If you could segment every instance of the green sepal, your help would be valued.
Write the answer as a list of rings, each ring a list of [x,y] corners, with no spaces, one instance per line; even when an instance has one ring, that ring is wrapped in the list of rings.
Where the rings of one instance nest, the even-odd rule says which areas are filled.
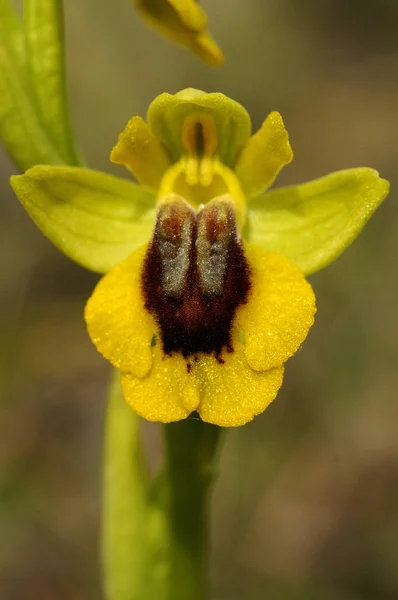
[[[278,189],[259,196],[252,200],[249,206],[248,218],[244,233],[245,239],[267,250],[283,253],[299,266],[305,274],[311,274],[323,268],[335,260],[350,245],[360,232],[370,217],[389,192],[389,183],[379,177],[377,171],[365,167],[339,171],[313,181],[299,185]]]
[[[22,175],[11,177],[10,183],[17,196],[37,226],[50,241],[70,258],[84,267],[95,272],[104,273],[125,258],[135,249],[150,240],[155,218],[155,200],[153,194],[143,188],[125,180],[99,172],[73,167],[38,165]]]
[[[148,110],[147,117],[149,127],[152,133],[158,137],[168,149],[173,159],[177,161],[183,152],[181,136],[185,118],[191,114],[199,113],[209,115],[213,117],[218,136],[218,142],[217,153],[221,161],[228,166],[232,166],[238,153],[246,143],[251,133],[251,120],[246,110],[237,102],[220,93],[206,93],[192,88],[188,88],[173,95],[164,92],[152,102]]]
[[[33,83],[31,90],[40,120],[53,144],[65,163],[76,166],[79,162],[76,152],[69,117],[65,71],[63,12],[62,0],[23,0],[23,22],[26,45],[26,65],[28,73]]]

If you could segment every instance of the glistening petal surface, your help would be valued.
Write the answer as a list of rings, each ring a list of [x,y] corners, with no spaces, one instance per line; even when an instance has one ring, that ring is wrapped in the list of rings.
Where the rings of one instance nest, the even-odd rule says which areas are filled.
[[[143,296],[141,290],[141,273],[146,247],[142,247],[133,253],[124,261],[112,269],[106,276],[101,279],[87,303],[85,311],[85,317],[89,334],[100,353],[123,372],[128,372],[138,377],[145,377],[152,367],[152,358],[151,341],[157,329],[152,316],[145,310]]]
[[[159,338],[156,344],[152,349],[153,359],[153,365],[146,377],[142,378],[135,377],[128,373],[122,373],[122,385],[126,401],[143,417],[152,421],[158,421],[166,423],[183,419],[196,409],[199,403],[199,392],[197,383],[192,374],[187,372],[187,362],[179,353],[168,356],[163,353]]]
[[[304,273],[311,274],[323,268],[332,262],[353,242],[373,213],[389,192],[389,183],[379,177],[377,171],[364,167],[339,171],[310,182],[269,192],[252,200],[249,207],[247,224],[244,234],[246,239],[264,249],[282,253],[299,266]]]
[[[249,364],[254,369],[262,371],[279,367],[299,349],[314,321],[315,307],[315,297],[311,287],[300,270],[284,256],[266,252],[252,245],[245,244],[246,254],[251,270],[252,285],[247,303],[238,309],[236,316],[236,326],[243,331],[245,342],[245,354]]]
[[[283,381],[284,368],[281,367],[262,372],[256,371],[249,365],[245,355],[244,347],[240,341],[236,331],[233,344],[234,352],[224,351],[222,355],[223,363],[218,362],[212,355],[200,355],[198,362],[194,364],[192,373],[198,380],[201,392],[201,401],[197,410],[204,421],[222,426],[233,427],[243,425],[265,410],[275,397]]]

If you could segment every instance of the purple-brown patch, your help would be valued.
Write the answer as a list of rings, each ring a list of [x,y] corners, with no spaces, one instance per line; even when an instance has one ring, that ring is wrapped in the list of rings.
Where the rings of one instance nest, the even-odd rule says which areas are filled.
[[[246,303],[250,287],[250,270],[241,241],[238,237],[234,213],[229,203],[222,200],[213,201],[197,213],[181,197],[164,203],[159,210],[153,237],[147,251],[142,274],[142,283],[146,309],[155,317],[159,326],[164,353],[181,352],[184,357],[195,356],[198,352],[213,353],[221,361],[220,355],[223,349],[233,351],[231,340],[231,331],[234,315],[239,305]]]

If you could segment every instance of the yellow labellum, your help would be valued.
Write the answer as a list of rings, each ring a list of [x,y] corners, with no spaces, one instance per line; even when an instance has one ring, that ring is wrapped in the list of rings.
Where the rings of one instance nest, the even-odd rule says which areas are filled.
[[[86,316],[89,332],[99,351],[121,370],[123,388],[126,400],[140,415],[150,420],[168,422],[185,418],[193,411],[197,411],[203,420],[223,426],[237,426],[245,423],[264,410],[275,397],[283,380],[283,364],[298,348],[305,338],[312,323],[315,310],[315,299],[311,287],[305,280],[299,269],[283,256],[263,251],[247,244],[246,253],[251,271],[252,284],[247,303],[238,308],[232,327],[232,352],[225,348],[219,358],[205,352],[184,358],[180,353],[164,354],[158,325],[145,308],[141,287],[141,275],[146,248],[141,248],[107,274],[98,285],[87,305]]]

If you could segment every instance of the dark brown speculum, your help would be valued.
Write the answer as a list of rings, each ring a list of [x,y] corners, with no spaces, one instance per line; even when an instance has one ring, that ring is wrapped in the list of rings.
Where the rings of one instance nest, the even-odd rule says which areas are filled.
[[[159,326],[164,353],[181,352],[185,358],[201,352],[214,354],[219,360],[222,349],[233,350],[231,342],[231,327],[237,307],[247,301],[250,284],[250,271],[236,227],[235,216],[232,206],[225,199],[214,200],[196,213],[182,198],[176,196],[160,205],[154,233],[145,258],[142,275],[142,283],[146,309],[154,316]]]

